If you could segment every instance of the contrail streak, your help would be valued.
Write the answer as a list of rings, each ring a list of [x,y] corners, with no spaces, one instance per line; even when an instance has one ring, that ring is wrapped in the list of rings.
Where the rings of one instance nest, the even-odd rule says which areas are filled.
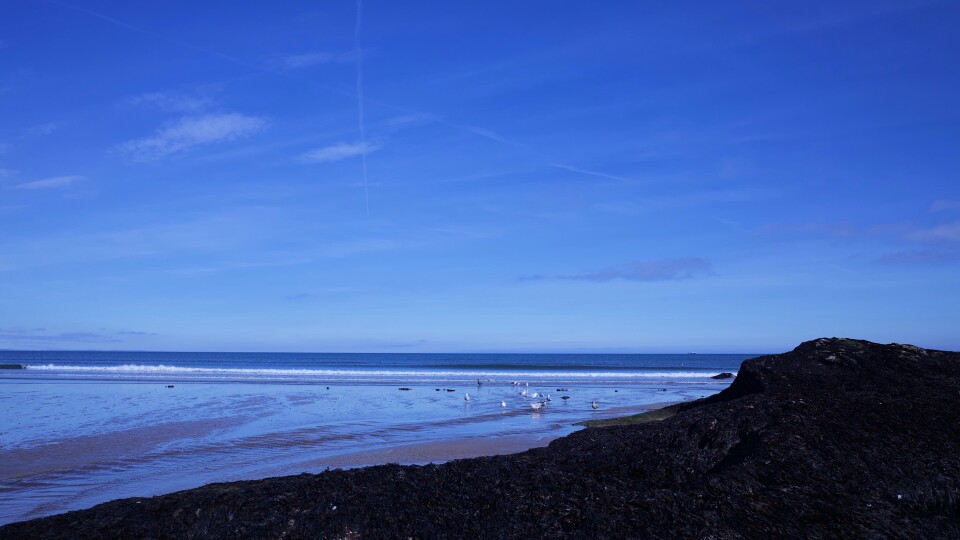
[[[263,71],[262,67],[233,56],[177,39],[136,26],[108,16],[93,10],[62,1],[58,0],[45,0],[49,3],[84,13],[96,18],[141,34],[149,36],[172,44],[181,47],[190,49],[215,56],[243,66]]]
[[[356,76],[356,90],[358,106],[358,123],[360,138],[363,150],[361,155],[366,213],[369,218],[370,213],[366,155],[367,151],[367,145],[364,127],[364,109],[362,55],[359,36],[360,36],[362,9],[362,0],[357,0],[356,7],[356,21],[354,33],[354,49],[357,69]]]
[[[580,168],[559,163],[553,163],[549,166],[577,173],[620,181],[629,182],[633,180],[623,177],[590,170]]]
[[[281,70],[251,62],[225,53],[130,24],[102,13],[61,0],[43,0],[48,3],[77,11],[131,31],[157,39],[176,46],[200,52],[261,72],[275,75],[288,76]],[[431,121],[534,154],[538,158],[547,160],[547,165],[577,173],[619,180],[630,180],[609,174],[577,168],[560,163],[532,149],[525,143],[507,138],[482,127],[454,122],[436,114],[419,111],[371,98],[371,102],[378,106],[425,117]],[[356,96],[358,103],[358,126],[364,151],[368,150],[364,128],[364,104],[366,100],[363,94],[362,73],[362,55],[359,38],[361,26],[362,0],[357,0],[357,9],[354,36],[354,51],[357,63]],[[361,153],[364,191],[367,215],[369,216],[369,195],[367,175],[366,152]],[[311,80],[310,85],[347,97],[354,97],[349,91]]]

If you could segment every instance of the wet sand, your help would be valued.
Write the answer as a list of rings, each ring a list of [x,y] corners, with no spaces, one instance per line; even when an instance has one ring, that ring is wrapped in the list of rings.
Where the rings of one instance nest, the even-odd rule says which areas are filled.
[[[441,463],[458,459],[513,454],[536,448],[545,447],[560,436],[554,435],[510,435],[443,439],[419,443],[399,444],[387,448],[365,451],[350,452],[315,460],[303,462],[306,471],[315,471],[340,468],[344,469],[384,464],[417,465],[415,464]],[[606,411],[608,416],[618,416],[622,414],[632,414],[660,409],[672,405],[678,402],[660,402]]]
[[[117,500],[91,509],[0,527],[0,538],[194,537],[319,538],[526,538],[533,534],[553,538],[807,538],[958,538],[957,504],[960,468],[960,401],[960,354],[845,339],[822,339],[805,343],[788,353],[746,360],[735,383],[717,396],[671,407],[672,416],[664,421],[583,429],[527,452],[420,466],[385,465],[211,485],[158,497]],[[504,452],[517,442],[484,436],[488,447],[467,437],[431,445],[412,441],[368,454],[353,452],[344,461],[417,461],[436,456],[435,452]]]
[[[42,475],[61,470],[76,470],[102,467],[105,462],[118,459],[134,460],[146,455],[154,448],[185,438],[202,437],[217,429],[221,429],[237,424],[237,420],[217,419],[173,422],[152,426],[146,426],[122,430],[100,435],[89,435],[69,438],[27,449],[22,448],[3,451],[0,463],[0,478],[22,478],[34,475]]]
[[[415,464],[440,463],[457,459],[517,453],[530,449],[546,446],[557,437],[547,436],[536,437],[526,436],[502,436],[494,437],[442,440],[420,443],[404,444],[377,450],[353,452],[305,463],[309,470],[321,470],[325,468],[351,468],[382,464]]]
[[[426,464],[479,456],[508,454],[542,446],[579,429],[575,422],[635,413],[658,405],[635,405],[659,397],[687,398],[701,387],[674,387],[666,394],[648,386],[611,387],[599,386],[570,387],[571,401],[556,399],[540,412],[532,411],[528,401],[510,385],[457,385],[456,392],[436,391],[433,387],[413,386],[411,392],[384,385],[333,386],[179,383],[173,388],[158,384],[75,381],[5,382],[1,405],[21,408],[11,418],[11,429],[0,434],[0,524],[84,508],[112,499],[159,495],[207,484],[389,463]],[[593,398],[605,404],[599,411],[590,409]],[[462,398],[467,391],[473,398],[468,402]]]

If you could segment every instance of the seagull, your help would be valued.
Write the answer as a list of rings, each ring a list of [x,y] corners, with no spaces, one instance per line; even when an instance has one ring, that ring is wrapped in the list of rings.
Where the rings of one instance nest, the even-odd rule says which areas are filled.
[[[595,410],[599,409],[599,406],[596,401],[593,401],[591,404],[592,408]]]
[[[501,407],[505,407],[507,406],[505,401],[501,401]]]
[[[484,383],[479,379],[477,379],[477,385],[480,386]]]
[[[541,402],[533,402],[535,403],[531,403],[531,407],[533,410],[534,411],[538,411],[543,405],[543,403]]]
[[[534,392],[531,397],[534,398],[538,398],[539,396],[540,395],[536,392]]]
[[[527,391],[525,388],[520,394],[520,395],[525,396],[527,395]]]
[[[469,401],[470,399],[470,397],[468,393],[465,393],[464,398],[465,401]]]
[[[546,397],[546,401],[552,401],[552,398],[550,394],[547,394]]]
[[[560,399],[566,400],[570,399],[570,396],[566,395],[564,395],[560,397],[562,398]]]

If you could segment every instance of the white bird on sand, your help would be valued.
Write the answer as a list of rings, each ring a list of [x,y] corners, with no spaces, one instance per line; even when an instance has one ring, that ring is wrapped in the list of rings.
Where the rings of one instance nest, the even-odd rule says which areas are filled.
[[[536,392],[534,392],[531,397],[534,398],[538,398],[539,396],[540,395]]]
[[[525,388],[520,394],[520,395],[525,396],[527,395],[527,391]]]
[[[599,406],[596,401],[593,401],[591,404],[592,408],[595,410],[599,409]]]
[[[505,401],[501,401],[501,407],[505,407],[507,406]]]
[[[470,399],[470,397],[468,393],[465,393],[464,398],[465,401],[469,401]]]

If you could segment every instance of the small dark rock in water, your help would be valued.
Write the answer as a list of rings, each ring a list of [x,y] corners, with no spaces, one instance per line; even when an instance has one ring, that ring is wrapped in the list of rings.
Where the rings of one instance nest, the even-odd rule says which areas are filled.
[[[711,377],[713,379],[725,379],[732,378],[733,374],[729,372],[725,372],[721,373]]]
[[[166,385],[166,388],[174,388],[174,385]]]
[[[665,392],[668,390],[665,388],[661,388],[657,390],[661,392]]]
[[[569,391],[566,388],[557,388],[556,391],[558,392]]]
[[[615,390],[615,393],[619,391],[617,390]]]
[[[457,390],[453,389],[449,389],[449,388],[445,390],[448,392],[454,392]]]
[[[436,388],[435,391],[440,391],[441,389],[440,388]]]
[[[399,390],[404,391],[410,391],[411,389],[412,388],[404,387],[400,387]]]
[[[211,485],[162,496],[112,501],[90,509],[0,526],[0,539],[47,538],[528,538],[532,532],[550,538],[960,538],[960,354],[851,340],[821,339],[801,344],[791,352],[746,360],[728,388],[708,398],[685,402],[640,415],[640,423],[586,428],[526,452],[419,466],[389,465]]]

